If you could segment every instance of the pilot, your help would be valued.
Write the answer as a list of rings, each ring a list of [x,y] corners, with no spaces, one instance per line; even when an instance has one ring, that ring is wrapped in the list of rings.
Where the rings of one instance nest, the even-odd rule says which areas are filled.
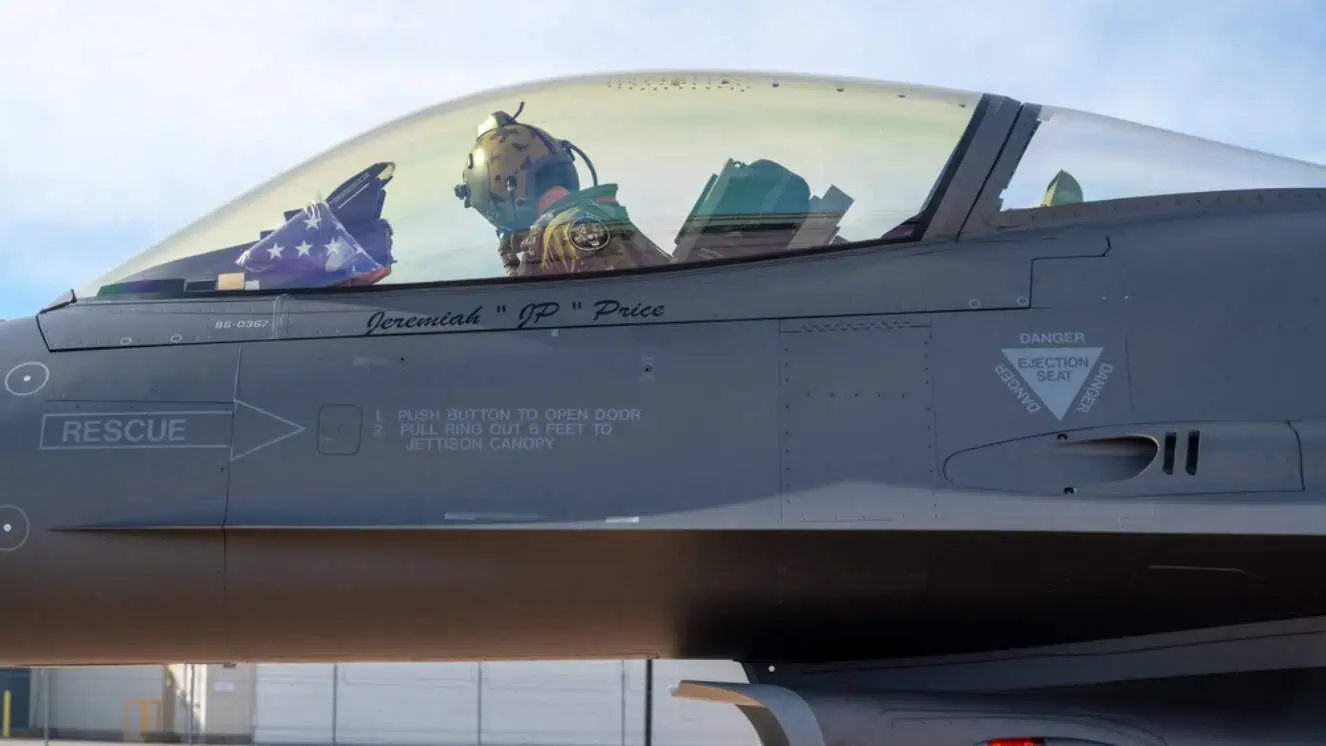
[[[499,239],[498,251],[508,276],[554,275],[656,266],[672,263],[671,256],[647,238],[631,221],[626,209],[616,200],[617,184],[598,184],[597,174],[587,155],[569,141],[555,139],[542,128],[515,121],[523,108],[523,102],[514,115],[496,111],[482,124],[463,171],[463,183],[454,188],[456,196],[496,228]],[[595,185],[582,190],[575,163],[575,153],[584,158]]]

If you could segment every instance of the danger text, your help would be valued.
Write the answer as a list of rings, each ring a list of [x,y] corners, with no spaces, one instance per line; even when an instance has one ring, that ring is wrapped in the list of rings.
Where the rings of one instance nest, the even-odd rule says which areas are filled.
[[[1086,344],[1085,334],[1081,332],[1038,332],[1034,333],[1019,333],[1019,343],[1023,345],[1055,345]]]

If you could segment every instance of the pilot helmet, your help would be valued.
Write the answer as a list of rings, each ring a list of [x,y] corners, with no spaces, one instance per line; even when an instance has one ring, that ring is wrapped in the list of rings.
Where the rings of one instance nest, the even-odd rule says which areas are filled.
[[[479,125],[477,138],[469,152],[462,176],[463,182],[455,187],[455,194],[467,208],[473,208],[501,232],[515,232],[530,227],[538,217],[536,207],[539,196],[550,187],[561,186],[573,192],[579,190],[580,184],[574,161],[575,145],[554,138],[542,128],[515,121],[523,106],[523,102],[514,115],[501,111],[495,112]]]

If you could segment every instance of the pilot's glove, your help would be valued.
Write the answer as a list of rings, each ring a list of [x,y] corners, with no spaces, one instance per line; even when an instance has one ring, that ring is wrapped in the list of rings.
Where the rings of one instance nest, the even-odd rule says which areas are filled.
[[[499,241],[498,252],[507,276],[515,276],[520,264],[520,260],[517,247],[511,233],[504,233],[500,235]]]

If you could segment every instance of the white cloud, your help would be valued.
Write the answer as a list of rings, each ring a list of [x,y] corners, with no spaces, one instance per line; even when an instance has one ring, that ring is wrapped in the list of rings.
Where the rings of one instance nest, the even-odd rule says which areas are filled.
[[[109,226],[119,235],[158,238],[265,179],[375,124],[464,93],[529,79],[609,69],[691,67],[757,68],[852,75],[979,89],[1095,111],[1301,157],[1326,158],[1320,135],[1320,92],[1326,89],[1326,55],[1319,3],[1202,0],[1143,5],[1091,0],[988,3],[983,0],[936,2],[771,3],[745,0],[621,3],[604,0],[550,0],[500,4],[393,0],[232,0],[219,4],[170,0],[33,0],[0,5],[0,183],[0,226],[83,228],[90,239]],[[145,246],[81,242],[49,247],[41,263],[13,255],[26,282],[56,288],[71,286]]]

